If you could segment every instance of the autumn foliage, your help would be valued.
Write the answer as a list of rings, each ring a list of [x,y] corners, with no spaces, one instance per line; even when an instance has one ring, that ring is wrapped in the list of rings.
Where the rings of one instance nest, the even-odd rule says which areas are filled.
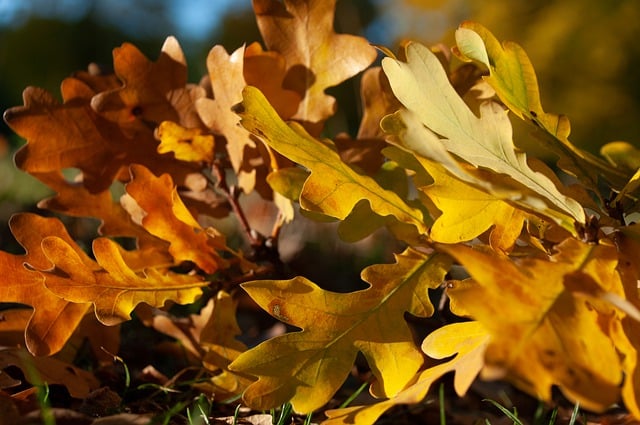
[[[250,43],[230,53],[215,45],[206,59],[208,72],[199,83],[188,82],[186,61],[176,38],[168,37],[154,62],[129,43],[113,50],[113,73],[79,72],[61,82],[62,102],[41,88],[27,87],[23,105],[6,110],[4,120],[27,142],[15,155],[16,166],[49,186],[56,194],[38,204],[56,215],[16,214],[9,225],[25,254],[0,253],[0,301],[30,306],[2,311],[0,367],[35,365],[45,383],[66,385],[72,397],[84,398],[101,384],[95,376],[74,366],[47,366],[47,362],[64,362],[53,355],[72,350],[71,342],[87,337],[99,360],[118,352],[119,325],[136,315],[149,326],[180,341],[206,376],[197,389],[219,401],[240,395],[251,409],[271,409],[289,401],[300,414],[322,409],[345,382],[360,352],[372,374],[370,392],[380,402],[326,411],[328,424],[373,423],[393,405],[420,403],[438,379],[453,371],[455,392],[462,397],[475,379],[503,379],[542,401],[552,402],[552,388],[589,411],[601,412],[622,403],[634,418],[640,419],[640,293],[640,226],[634,223],[640,174],[637,149],[622,141],[605,145],[599,157],[582,150],[569,141],[569,119],[543,110],[533,65],[518,44],[499,41],[481,25],[466,21],[458,29],[453,49],[408,43],[397,51],[373,48],[364,38],[333,32],[334,0],[253,0],[253,6],[264,44]],[[280,230],[293,220],[337,221],[340,238],[353,243],[383,229],[402,246],[393,263],[368,265],[360,274],[368,288],[340,294],[326,290],[303,276],[285,276],[277,258]],[[276,319],[296,329],[249,348],[240,342],[235,308],[242,293]],[[329,134],[325,124],[339,106],[326,90],[356,76],[361,77],[362,117],[357,135]],[[417,342],[415,324],[406,317],[426,318],[434,315],[433,294],[445,296],[454,319]],[[273,206],[272,232],[264,235],[257,233],[240,201],[254,193]],[[64,228],[62,216],[98,218],[99,234],[87,249]],[[511,120],[521,121],[555,160],[547,163],[521,150]],[[202,309],[181,321],[166,312],[173,304],[191,304],[202,301]],[[230,243],[229,225],[218,225],[233,216],[247,243]],[[14,381],[0,373],[0,384],[9,395]],[[15,339],[15,333],[24,331],[24,341]]]

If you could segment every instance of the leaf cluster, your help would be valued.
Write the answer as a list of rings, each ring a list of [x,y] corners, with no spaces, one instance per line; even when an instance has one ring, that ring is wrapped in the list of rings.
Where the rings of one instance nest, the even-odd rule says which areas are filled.
[[[634,418],[640,418],[639,323],[640,231],[634,221],[640,174],[637,149],[623,141],[605,145],[600,157],[581,150],[569,140],[569,119],[543,110],[534,69],[523,49],[513,42],[500,43],[486,28],[469,21],[459,26],[453,49],[406,43],[396,55],[385,48],[381,66],[372,66],[379,53],[364,38],[333,32],[335,0],[254,0],[253,6],[264,44],[250,43],[230,53],[221,46],[212,47],[207,59],[208,74],[198,83],[188,83],[185,59],[177,40],[169,36],[154,62],[129,43],[113,50],[113,74],[90,67],[61,82],[62,101],[34,86],[24,90],[24,105],[6,110],[4,120],[28,143],[15,154],[16,166],[49,186],[56,193],[38,206],[64,216],[97,218],[101,224],[88,252],[71,236],[59,218],[23,213],[11,217],[10,230],[25,251],[21,256],[0,251],[0,301],[32,307],[3,311],[2,339],[23,331],[28,355],[12,342],[0,353],[2,367],[35,365],[47,382],[65,384],[73,397],[84,397],[99,384],[91,373],[43,374],[47,370],[70,370],[44,363],[73,357],[72,342],[87,337],[99,360],[119,349],[119,325],[135,315],[146,325],[181,342],[193,362],[206,374],[196,389],[219,400],[240,396],[250,408],[268,410],[289,402],[298,414],[324,408],[348,377],[360,353],[370,370],[370,392],[378,403],[328,410],[326,423],[373,423],[391,406],[421,402],[437,379],[453,371],[455,392],[462,397],[476,379],[504,379],[544,402],[551,402],[553,387],[585,409],[601,412],[621,402]],[[383,228],[402,246],[393,263],[368,265],[360,274],[368,288],[346,293],[329,292],[303,276],[286,277],[277,252],[281,229],[293,220],[335,221],[340,238],[354,243]],[[363,114],[357,135],[328,135],[324,124],[336,112],[336,101],[326,90],[360,74]],[[249,348],[238,340],[237,303],[243,292],[276,320],[297,328]],[[455,319],[431,332],[420,342],[407,317],[427,318],[434,315],[433,294],[444,296]],[[519,149],[511,120],[520,120],[558,160],[549,165]],[[271,233],[258,234],[242,200],[256,195],[272,208]],[[179,319],[168,312],[172,304],[193,304],[200,299],[203,308]],[[234,216],[247,244],[233,245],[224,218]],[[4,390],[16,383],[1,373]]]

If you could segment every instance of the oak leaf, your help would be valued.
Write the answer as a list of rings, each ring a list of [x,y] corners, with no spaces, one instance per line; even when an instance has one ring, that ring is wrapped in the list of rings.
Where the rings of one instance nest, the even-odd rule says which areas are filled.
[[[454,388],[459,397],[464,396],[484,364],[483,355],[489,339],[487,331],[477,322],[464,322],[447,325],[433,332],[423,341],[422,348],[425,353],[435,359],[442,359],[455,356],[449,360],[420,372],[415,381],[409,385],[395,396],[387,400],[366,406],[357,406],[325,411],[329,420],[323,421],[323,425],[355,424],[374,424],[379,417],[388,409],[399,404],[415,404],[422,401],[435,381],[447,373],[455,371]]]
[[[181,304],[191,303],[201,295],[201,287],[208,285],[198,276],[178,274],[165,269],[148,268],[138,272],[131,269],[124,259],[120,247],[114,242],[106,237],[93,240],[93,251],[96,261],[81,257],[66,240],[51,235],[42,240],[42,248],[46,256],[55,267],[50,270],[43,271],[46,287],[58,296],[75,303],[93,303],[96,316],[104,325],[114,325],[130,319],[130,313],[138,304],[143,302],[155,307],[161,307],[169,300]]]
[[[359,351],[363,353],[377,380],[371,388],[376,396],[392,396],[401,390],[414,376],[422,364],[423,358],[413,341],[410,330],[403,316],[405,311],[424,318],[434,312],[426,290],[439,286],[448,268],[448,260],[440,255],[428,256],[408,248],[393,264],[373,265],[362,271],[362,278],[371,284],[367,289],[345,294],[327,292],[301,276],[285,281],[254,281],[241,285],[254,300],[274,317],[288,324],[302,328],[300,332],[289,333],[269,340],[240,355],[229,367],[233,371],[257,376],[259,380],[249,386],[243,396],[246,403],[254,408],[263,409],[271,408],[289,400],[298,412],[309,412],[325,404],[345,380]]]
[[[532,259],[510,260],[505,256],[460,245],[441,247],[463,265],[475,283],[454,286],[448,290],[449,297],[486,328],[491,335],[491,341],[486,352],[486,376],[506,377],[531,394],[543,400],[551,400],[551,386],[557,385],[566,396],[588,409],[603,410],[618,400],[622,375],[621,363],[609,330],[604,325],[615,311],[611,305],[599,301],[603,293],[619,293],[621,286],[620,278],[616,271],[617,255],[614,247],[605,245],[590,245],[571,238],[557,246],[557,253],[548,259]]]
[[[532,64],[526,53],[518,44],[511,42],[500,43],[493,34],[480,24],[473,22],[464,22],[455,33],[457,52],[462,59],[473,60],[483,64],[489,71],[490,75],[484,78],[490,83],[504,104],[520,118],[531,122],[545,133],[540,138],[546,148],[560,156],[559,165],[579,178],[583,184],[589,184],[592,189],[597,189],[597,174],[601,174],[617,184],[622,184],[625,175],[607,166],[607,163],[600,158],[578,148],[569,141],[570,125],[568,117],[545,112],[542,108],[536,74]]]
[[[166,174],[157,177],[144,167],[137,165],[131,165],[132,180],[126,185],[126,191],[135,201],[141,210],[141,224],[147,231],[161,239],[170,243],[169,252],[176,262],[191,261],[207,273],[213,273],[226,263],[216,250],[225,248],[224,238],[220,236],[212,236],[203,229],[186,207],[179,196],[170,175]]]
[[[268,50],[276,51],[283,55],[286,61],[287,73],[284,82],[284,87],[295,91],[303,97],[294,119],[315,123],[324,121],[336,111],[335,99],[324,93],[326,89],[337,85],[362,71],[376,59],[376,51],[365,38],[344,34],[336,34],[333,27],[336,0],[286,0],[282,2],[278,0],[253,0],[253,6],[259,28]]]
[[[205,95],[204,89],[196,85],[187,84],[187,67],[185,57],[177,40],[173,37],[168,37],[163,44],[160,56],[156,62],[150,62],[133,44],[127,43],[113,50],[113,64],[115,73],[122,82],[122,86],[112,90],[101,92],[92,98],[91,104],[95,111],[109,120],[124,125],[134,122],[152,123],[154,127],[165,121],[172,121],[189,128],[201,127],[201,122],[195,110],[194,102]]]
[[[388,57],[383,59],[382,65],[396,97],[412,114],[404,114],[402,118],[413,116],[434,134],[425,138],[421,146],[412,138],[404,139],[408,148],[426,157],[430,157],[427,146],[441,144],[449,154],[453,154],[474,166],[483,168],[513,179],[509,188],[509,180],[501,179],[499,185],[511,190],[511,201],[517,201],[533,210],[547,215],[560,222],[570,230],[574,224],[558,218],[557,213],[565,214],[581,224],[585,222],[585,213],[577,201],[561,193],[552,180],[546,175],[529,167],[525,154],[515,149],[512,139],[512,130],[506,111],[495,102],[486,102],[480,105],[480,118],[473,113],[452,87],[440,62],[428,48],[416,43],[411,43],[406,48],[407,63]]]
[[[25,213],[12,216],[9,224],[13,234],[26,251],[26,255],[14,255],[0,251],[0,272],[3,278],[0,288],[0,299],[4,302],[14,302],[31,306],[33,309],[24,331],[26,346],[31,353],[41,356],[59,352],[90,308],[89,303],[73,303],[59,297],[44,286],[44,275],[34,269],[48,269],[54,266],[45,255],[40,243],[46,237],[57,237],[69,244],[69,250],[75,252],[78,257],[86,257],[82,251],[73,241],[60,221],[54,218],[45,218],[32,214]]]
[[[294,122],[288,125],[282,121],[258,89],[248,86],[243,92],[243,107],[241,124],[279,153],[311,171],[309,178],[305,181],[300,200],[301,207],[307,210],[331,216],[340,219],[347,217],[357,203],[364,198],[369,202],[373,211],[381,216],[392,215],[400,221],[414,225],[422,233],[425,229],[421,210],[410,207],[395,193],[389,190],[385,190],[370,177],[359,174],[341,160],[334,147],[328,142],[324,143],[310,136],[301,126]]]
[[[283,86],[286,75],[286,60],[279,52],[270,50],[265,51],[257,41],[245,47],[244,53],[244,62],[243,73],[246,84],[256,87],[264,94],[274,108],[283,119],[290,119],[296,112],[302,96],[295,91],[286,89]]]

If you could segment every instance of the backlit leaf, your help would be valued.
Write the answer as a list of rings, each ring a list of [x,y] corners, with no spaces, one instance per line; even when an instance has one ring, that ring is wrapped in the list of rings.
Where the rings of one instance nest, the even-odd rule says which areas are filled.
[[[286,61],[288,71],[284,81],[284,86],[299,93],[303,98],[296,115],[292,118],[315,123],[323,121],[335,113],[335,99],[324,93],[326,89],[337,85],[365,69],[376,57],[376,50],[363,38],[346,34],[336,34],[333,25],[336,0],[253,0],[253,6],[259,28],[267,48],[282,54]]]
[[[410,249],[396,257],[396,263],[370,266],[362,272],[363,279],[371,284],[370,288],[346,294],[335,293],[323,290],[305,278],[299,277],[286,281],[256,281],[243,284],[243,287],[258,304],[276,318],[286,323],[302,328],[300,332],[289,333],[269,340],[242,354],[230,366],[231,370],[257,376],[259,380],[248,387],[243,396],[246,403],[255,408],[268,409],[290,400],[297,412],[309,412],[325,404],[345,380],[359,351],[363,353],[377,380],[371,391],[378,396],[392,396],[400,391],[413,377],[422,364],[422,356],[413,342],[410,330],[403,317],[404,311],[423,317],[431,315],[434,309],[429,300],[427,290],[440,284],[448,268],[447,259],[441,255],[428,256]]]
[[[13,302],[32,306],[33,310],[24,332],[26,345],[30,352],[39,356],[52,354],[61,350],[90,307],[89,303],[72,303],[57,296],[44,286],[44,276],[35,269],[49,269],[54,265],[47,259],[40,245],[43,238],[50,237],[57,237],[69,244],[69,250],[74,252],[80,258],[90,261],[72,240],[59,220],[25,213],[13,216],[10,222],[12,232],[18,241],[26,249],[26,254],[19,256],[0,251],[0,273],[3,277],[0,286],[0,301],[5,302]]]
[[[304,185],[299,204],[307,210],[318,212],[343,220],[361,199],[368,200],[373,211],[382,216],[392,215],[400,221],[415,225],[421,231],[425,230],[421,211],[410,207],[395,193],[379,186],[372,178],[358,174],[350,167],[341,161],[337,152],[326,144],[310,136],[301,126],[294,123],[287,125],[278,116],[261,93],[256,88],[248,87],[244,90],[242,125],[261,139],[279,153],[310,170],[311,174]]]
[[[430,138],[432,144],[438,139],[447,151],[475,166],[485,168],[497,173],[509,176],[541,199],[529,199],[524,194],[519,201],[530,205],[535,210],[544,210],[540,203],[546,204],[546,208],[553,209],[571,216],[576,222],[585,222],[585,214],[580,204],[573,199],[562,194],[547,176],[529,167],[525,154],[516,150],[513,144],[511,126],[505,111],[495,102],[487,102],[480,105],[480,118],[473,113],[455,91],[449,82],[445,72],[437,58],[429,49],[419,44],[413,43],[407,47],[407,63],[387,57],[383,59],[383,68],[389,80],[395,95],[408,110],[413,112],[420,122],[438,136]],[[417,151],[417,147],[409,146],[412,150]]]
[[[416,381],[392,398],[381,402],[366,406],[356,406],[326,411],[329,420],[322,422],[326,425],[353,424],[374,424],[379,417],[387,410],[395,405],[420,403],[425,397],[434,382],[445,374],[455,370],[454,385],[456,393],[460,396],[464,396],[483,365],[483,354],[489,340],[489,336],[486,330],[477,322],[465,322],[447,325],[431,333],[424,341],[422,345],[423,351],[432,358],[441,359],[456,355],[450,360],[427,369],[417,375]]]
[[[486,28],[476,22],[464,22],[456,32],[456,42],[458,51],[465,59],[477,61],[485,65],[491,74],[486,78],[505,105],[519,117],[528,120],[548,134],[540,138],[548,149],[560,156],[560,166],[576,175],[585,184],[589,183],[591,188],[597,188],[597,174],[600,173],[614,182],[619,182],[625,175],[612,169],[601,159],[576,147],[569,141],[570,125],[567,116],[546,113],[542,108],[536,74],[527,54],[518,44],[511,42],[500,43]]]
[[[208,273],[212,273],[219,268],[224,261],[215,250],[225,248],[224,241],[210,236],[199,224],[188,210],[180,198],[170,176],[166,174],[157,177],[144,167],[133,164],[131,168],[132,181],[126,185],[127,192],[136,202],[143,211],[142,226],[152,234],[170,243],[169,250],[176,262],[191,261]]]
[[[170,121],[163,121],[157,129],[157,136],[162,141],[158,147],[158,153],[164,153],[173,152],[176,159],[191,162],[205,162],[209,163],[213,160],[214,148],[214,139],[212,135],[205,134],[198,128],[188,129]]]
[[[610,246],[586,244],[573,239],[568,239],[557,247],[558,253],[548,259],[524,259],[512,261],[506,257],[463,246],[441,247],[463,264],[476,284],[456,285],[447,294],[475,319],[486,327],[492,338],[486,352],[487,376],[510,378],[515,384],[543,400],[551,400],[551,386],[557,385],[564,394],[586,408],[602,411],[619,398],[622,373],[620,359],[607,329],[599,324],[611,317],[612,306],[592,302],[603,292],[619,293],[620,279],[616,272],[617,258],[616,249]],[[495,320],[500,317],[509,319]]]
[[[201,295],[201,287],[207,284],[199,276],[181,275],[166,270],[150,268],[137,273],[126,264],[116,243],[106,238],[99,238],[93,241],[93,252],[97,262],[83,260],[66,241],[58,237],[52,236],[42,240],[42,248],[46,256],[56,266],[52,271],[43,271],[47,288],[60,297],[75,303],[90,303],[94,305],[96,317],[105,325],[114,325],[131,318],[130,313],[138,304],[143,302],[156,307],[162,307],[168,299],[181,304],[191,303]]]

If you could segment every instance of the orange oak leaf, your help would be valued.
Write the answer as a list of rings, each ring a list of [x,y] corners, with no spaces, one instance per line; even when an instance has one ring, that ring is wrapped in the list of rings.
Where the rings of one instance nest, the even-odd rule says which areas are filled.
[[[89,309],[91,304],[83,303],[72,303],[57,296],[45,287],[43,274],[34,269],[50,269],[53,265],[44,254],[40,244],[43,238],[54,236],[68,243],[71,251],[75,252],[78,257],[90,261],[71,239],[61,222],[54,218],[45,218],[32,214],[25,213],[14,215],[10,221],[11,231],[26,251],[25,255],[14,255],[0,251],[0,273],[3,277],[0,283],[0,301],[5,302],[14,302],[31,306],[33,309],[24,331],[26,346],[31,353],[41,356],[53,354],[62,348]]]
[[[108,238],[98,238],[93,241],[93,253],[97,262],[84,259],[73,249],[69,243],[58,237],[53,236],[42,239],[42,248],[46,257],[56,266],[51,270],[43,271],[46,287],[59,296],[76,303],[93,303],[96,316],[103,324],[114,325],[130,319],[130,313],[138,304],[143,302],[155,307],[160,307],[170,300],[180,304],[192,303],[201,295],[201,287],[208,285],[200,276],[178,274],[165,269],[147,268],[138,272],[131,269],[124,259],[119,246]]]
[[[283,85],[286,74],[286,60],[279,52],[273,51],[264,51],[259,43],[255,42],[245,47],[244,55],[244,63],[243,72],[244,78],[247,84],[258,88],[262,91],[274,108],[283,119],[287,119],[291,117],[296,113],[301,97],[297,92],[284,88]]]
[[[96,113],[91,107],[90,102],[95,92],[81,81],[71,78],[62,83],[64,103],[59,103],[48,91],[30,86],[23,91],[24,106],[11,108],[5,112],[4,117],[8,125],[18,134],[27,139],[27,144],[16,153],[15,158],[16,165],[24,171],[37,176],[72,168],[76,168],[82,171],[82,184],[92,193],[100,192],[109,188],[115,178],[128,178],[127,166],[132,163],[140,163],[149,166],[153,170],[163,170],[171,172],[181,183],[189,173],[198,170],[193,164],[177,161],[169,155],[161,155],[156,152],[158,142],[153,136],[153,131],[142,123],[132,123],[126,130]]]
[[[384,133],[380,127],[380,120],[385,116],[394,112],[400,108],[401,104],[394,96],[387,78],[381,67],[375,67],[366,70],[362,75],[361,86],[361,96],[363,107],[363,115],[358,132],[357,139],[376,138],[380,138],[384,137]]]
[[[226,264],[216,250],[226,248],[224,237],[218,234],[213,235],[203,229],[186,207],[180,198],[170,175],[166,174],[157,177],[144,167],[139,165],[131,165],[132,180],[126,186],[126,191],[137,204],[141,210],[141,225],[148,231],[155,236],[170,243],[169,252],[177,262],[191,261],[207,273],[212,273]]]
[[[335,113],[336,99],[324,93],[326,89],[337,85],[360,72],[370,65],[376,57],[376,52],[366,39],[351,35],[334,33],[333,24],[336,0],[286,0],[282,2],[278,0],[253,0],[253,6],[259,28],[267,48],[283,55],[286,60],[287,72],[283,86],[300,94],[303,98],[293,119],[315,123],[324,121]]]
[[[127,43],[113,50],[113,65],[116,74],[123,84],[120,88],[99,93],[92,100],[91,105],[100,114],[112,121],[123,124],[139,121],[147,123],[153,123],[154,127],[166,120],[175,122],[189,128],[200,127],[201,123],[194,107],[196,99],[206,96],[203,88],[193,84],[187,84],[187,67],[185,57],[177,40],[173,37],[168,37],[163,44],[160,56],[156,62],[149,61],[134,45]]]
[[[426,290],[439,286],[449,266],[447,256],[437,255],[429,256],[409,249],[396,257],[396,263],[371,266],[362,271],[362,278],[372,285],[367,289],[345,294],[325,291],[303,277],[282,281],[263,280],[246,283],[241,285],[259,305],[277,319],[302,329],[302,331],[290,333],[271,339],[240,355],[229,367],[232,371],[258,376],[258,381],[249,386],[242,397],[249,406],[260,409],[269,409],[289,400],[297,412],[309,412],[325,404],[347,377],[358,352],[362,352],[377,379],[370,390],[377,396],[392,396],[398,392],[413,378],[423,362],[422,354],[415,345],[409,328],[403,317],[405,311],[424,318],[434,312]]]
[[[486,352],[486,377],[507,377],[520,387],[543,400],[551,400],[551,386],[557,385],[564,394],[589,409],[602,411],[618,400],[622,378],[622,366],[607,325],[614,311],[613,306],[597,300],[604,293],[619,293],[621,286],[620,277],[616,271],[617,255],[615,246],[587,244],[571,238],[556,246],[557,253],[548,259],[531,259],[511,260],[505,256],[460,245],[440,246],[462,264],[474,280],[473,284],[457,285],[448,290],[448,296],[489,331],[491,340]]]

